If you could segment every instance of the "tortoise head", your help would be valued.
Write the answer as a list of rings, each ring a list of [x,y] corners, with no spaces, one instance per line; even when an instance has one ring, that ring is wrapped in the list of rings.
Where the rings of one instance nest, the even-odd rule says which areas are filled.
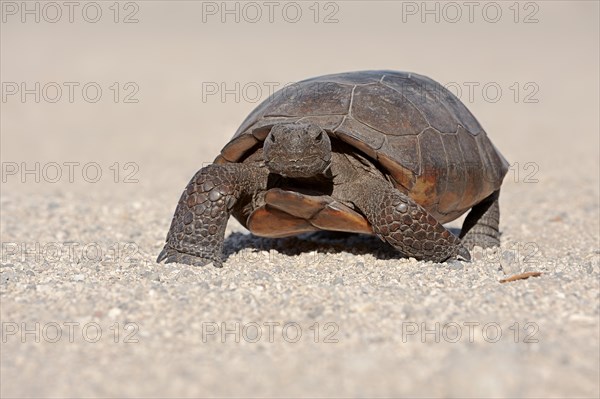
[[[264,142],[264,161],[270,172],[287,177],[298,178],[306,178],[322,174],[328,169],[331,161],[331,142],[326,132],[315,124],[307,124],[292,123],[274,125]]]

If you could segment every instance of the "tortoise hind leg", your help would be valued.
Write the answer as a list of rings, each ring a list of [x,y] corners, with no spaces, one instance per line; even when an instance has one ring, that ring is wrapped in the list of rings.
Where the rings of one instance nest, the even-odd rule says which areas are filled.
[[[471,250],[475,246],[479,246],[483,248],[490,248],[500,245],[499,219],[499,190],[496,191],[480,203],[474,206],[469,213],[464,221],[460,236],[464,245]]]
[[[184,191],[178,203],[164,247],[156,261],[168,263],[175,262],[201,266],[212,262],[215,267],[222,267],[222,252],[225,230],[231,211],[241,197],[245,195],[249,195],[266,186],[268,172],[264,169],[244,164],[229,164],[225,165],[210,165],[197,172]]]

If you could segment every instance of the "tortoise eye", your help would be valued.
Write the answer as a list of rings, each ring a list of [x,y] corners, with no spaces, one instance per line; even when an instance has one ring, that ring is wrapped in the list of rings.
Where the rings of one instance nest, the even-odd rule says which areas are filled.
[[[270,140],[271,142],[275,142],[276,141],[275,136],[274,134],[269,134]]]
[[[323,139],[323,133],[321,132],[315,137],[315,141],[317,142],[321,142]]]

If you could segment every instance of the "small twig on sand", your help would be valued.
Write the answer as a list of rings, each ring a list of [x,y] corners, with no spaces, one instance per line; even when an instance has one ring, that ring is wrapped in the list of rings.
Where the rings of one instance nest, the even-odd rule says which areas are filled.
[[[538,277],[543,273],[539,272],[524,272],[526,273],[522,273],[514,275],[504,279],[499,280],[500,283],[504,283],[511,282],[519,280],[527,279],[530,277]]]

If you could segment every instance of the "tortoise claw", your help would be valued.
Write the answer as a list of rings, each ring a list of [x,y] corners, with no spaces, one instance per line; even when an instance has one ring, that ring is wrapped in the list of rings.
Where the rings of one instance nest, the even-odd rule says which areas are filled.
[[[165,264],[170,263],[178,263],[201,267],[212,263],[214,267],[220,268],[223,267],[222,260],[218,259],[213,259],[205,258],[193,255],[180,252],[174,249],[165,247],[161,252],[158,257],[156,262],[160,263],[165,260]]]
[[[160,263],[167,258],[169,253],[168,254],[167,248],[163,248],[163,249],[158,256],[156,262],[159,263]]]
[[[466,261],[470,262],[471,260],[471,256],[469,250],[465,247],[461,245],[458,250],[457,257],[463,258]]]

